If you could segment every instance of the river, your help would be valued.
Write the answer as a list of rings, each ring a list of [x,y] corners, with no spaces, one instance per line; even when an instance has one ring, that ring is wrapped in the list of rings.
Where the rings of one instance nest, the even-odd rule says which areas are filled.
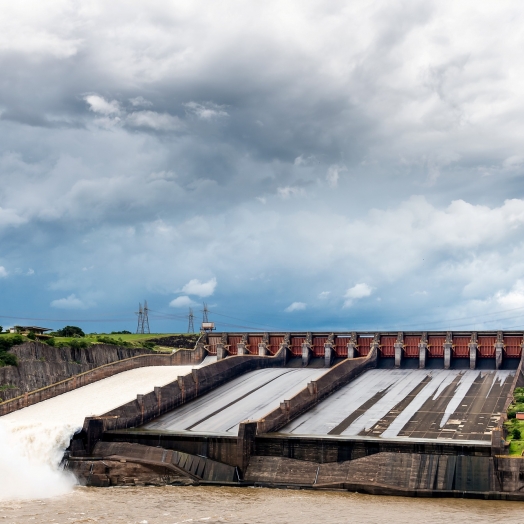
[[[96,523],[139,524],[212,523],[231,523],[270,524],[285,523],[316,524],[323,522],[336,523],[350,523],[405,524],[408,519],[427,524],[440,523],[484,523],[501,522],[505,524],[522,523],[524,519],[524,503],[457,499],[424,499],[374,496],[343,492],[321,492],[251,488],[201,487],[91,488],[78,487],[68,494],[46,499],[0,502],[0,523],[21,524],[51,523],[55,524]]]

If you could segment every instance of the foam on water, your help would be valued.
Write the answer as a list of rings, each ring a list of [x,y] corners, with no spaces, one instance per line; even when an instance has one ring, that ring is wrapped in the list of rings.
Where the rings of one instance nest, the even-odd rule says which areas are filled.
[[[161,367],[146,367],[127,371],[28,407],[0,418],[0,500],[52,497],[70,491],[75,483],[72,476],[63,472],[59,467],[63,454],[75,432],[81,429],[84,420],[86,416],[100,415],[134,399],[136,395],[150,392],[157,386],[163,386],[175,380],[179,376],[188,374],[195,366],[163,366]],[[211,362],[206,359],[201,365],[206,365]]]

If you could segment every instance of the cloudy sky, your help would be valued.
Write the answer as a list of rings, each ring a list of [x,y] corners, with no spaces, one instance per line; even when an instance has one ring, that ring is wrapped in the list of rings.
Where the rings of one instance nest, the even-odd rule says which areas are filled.
[[[195,0],[0,2],[0,325],[22,323],[59,327],[72,321],[90,331],[134,329],[138,301],[149,300],[152,331],[185,331],[188,308],[193,307],[198,325],[204,300],[220,329],[445,329],[524,328],[524,31],[522,2],[434,1],[275,1],[255,2]]]

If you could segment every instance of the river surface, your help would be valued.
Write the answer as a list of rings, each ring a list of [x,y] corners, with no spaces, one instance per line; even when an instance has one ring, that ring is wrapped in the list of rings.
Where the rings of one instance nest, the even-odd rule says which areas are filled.
[[[322,522],[335,523],[350,523],[405,524],[409,520],[426,524],[463,522],[468,523],[484,523],[501,522],[505,524],[522,523],[524,519],[524,502],[481,501],[458,499],[424,499],[374,496],[343,492],[320,492],[250,488],[202,487],[94,488],[76,487],[71,493],[48,499],[0,502],[0,523],[34,524],[41,523],[116,523],[121,524],[230,523],[286,523],[317,524]]]

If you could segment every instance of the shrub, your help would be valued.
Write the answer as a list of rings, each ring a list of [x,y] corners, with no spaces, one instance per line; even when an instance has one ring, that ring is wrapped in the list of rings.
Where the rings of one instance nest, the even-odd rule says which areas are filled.
[[[11,339],[13,343],[12,345],[18,345],[23,343],[24,342],[24,338],[20,334],[16,334],[12,336]]]
[[[120,346],[128,347],[131,346],[131,343],[124,341],[120,338],[116,339],[111,337],[99,335],[98,337],[97,335],[97,341],[106,344]]]
[[[514,428],[512,431],[512,435],[513,439],[518,440],[522,439],[521,438],[521,432],[519,428]]]
[[[44,342],[48,345],[52,347],[55,347],[56,343],[54,338],[52,336],[51,338],[45,339]]]
[[[154,342],[144,341],[142,342],[141,343],[142,347],[149,349],[153,349],[154,348],[156,344]]]
[[[74,349],[84,349],[88,347],[88,345],[87,341],[83,340],[73,339],[69,342],[69,346]]]
[[[35,340],[36,338],[35,332],[31,331],[27,334],[27,338],[31,340]]]
[[[6,352],[0,352],[0,367],[12,365],[13,366],[17,366],[18,363],[17,358],[14,354]]]
[[[111,335],[120,334],[131,334],[131,332],[126,330],[122,330],[124,331],[113,331],[110,333]]]

